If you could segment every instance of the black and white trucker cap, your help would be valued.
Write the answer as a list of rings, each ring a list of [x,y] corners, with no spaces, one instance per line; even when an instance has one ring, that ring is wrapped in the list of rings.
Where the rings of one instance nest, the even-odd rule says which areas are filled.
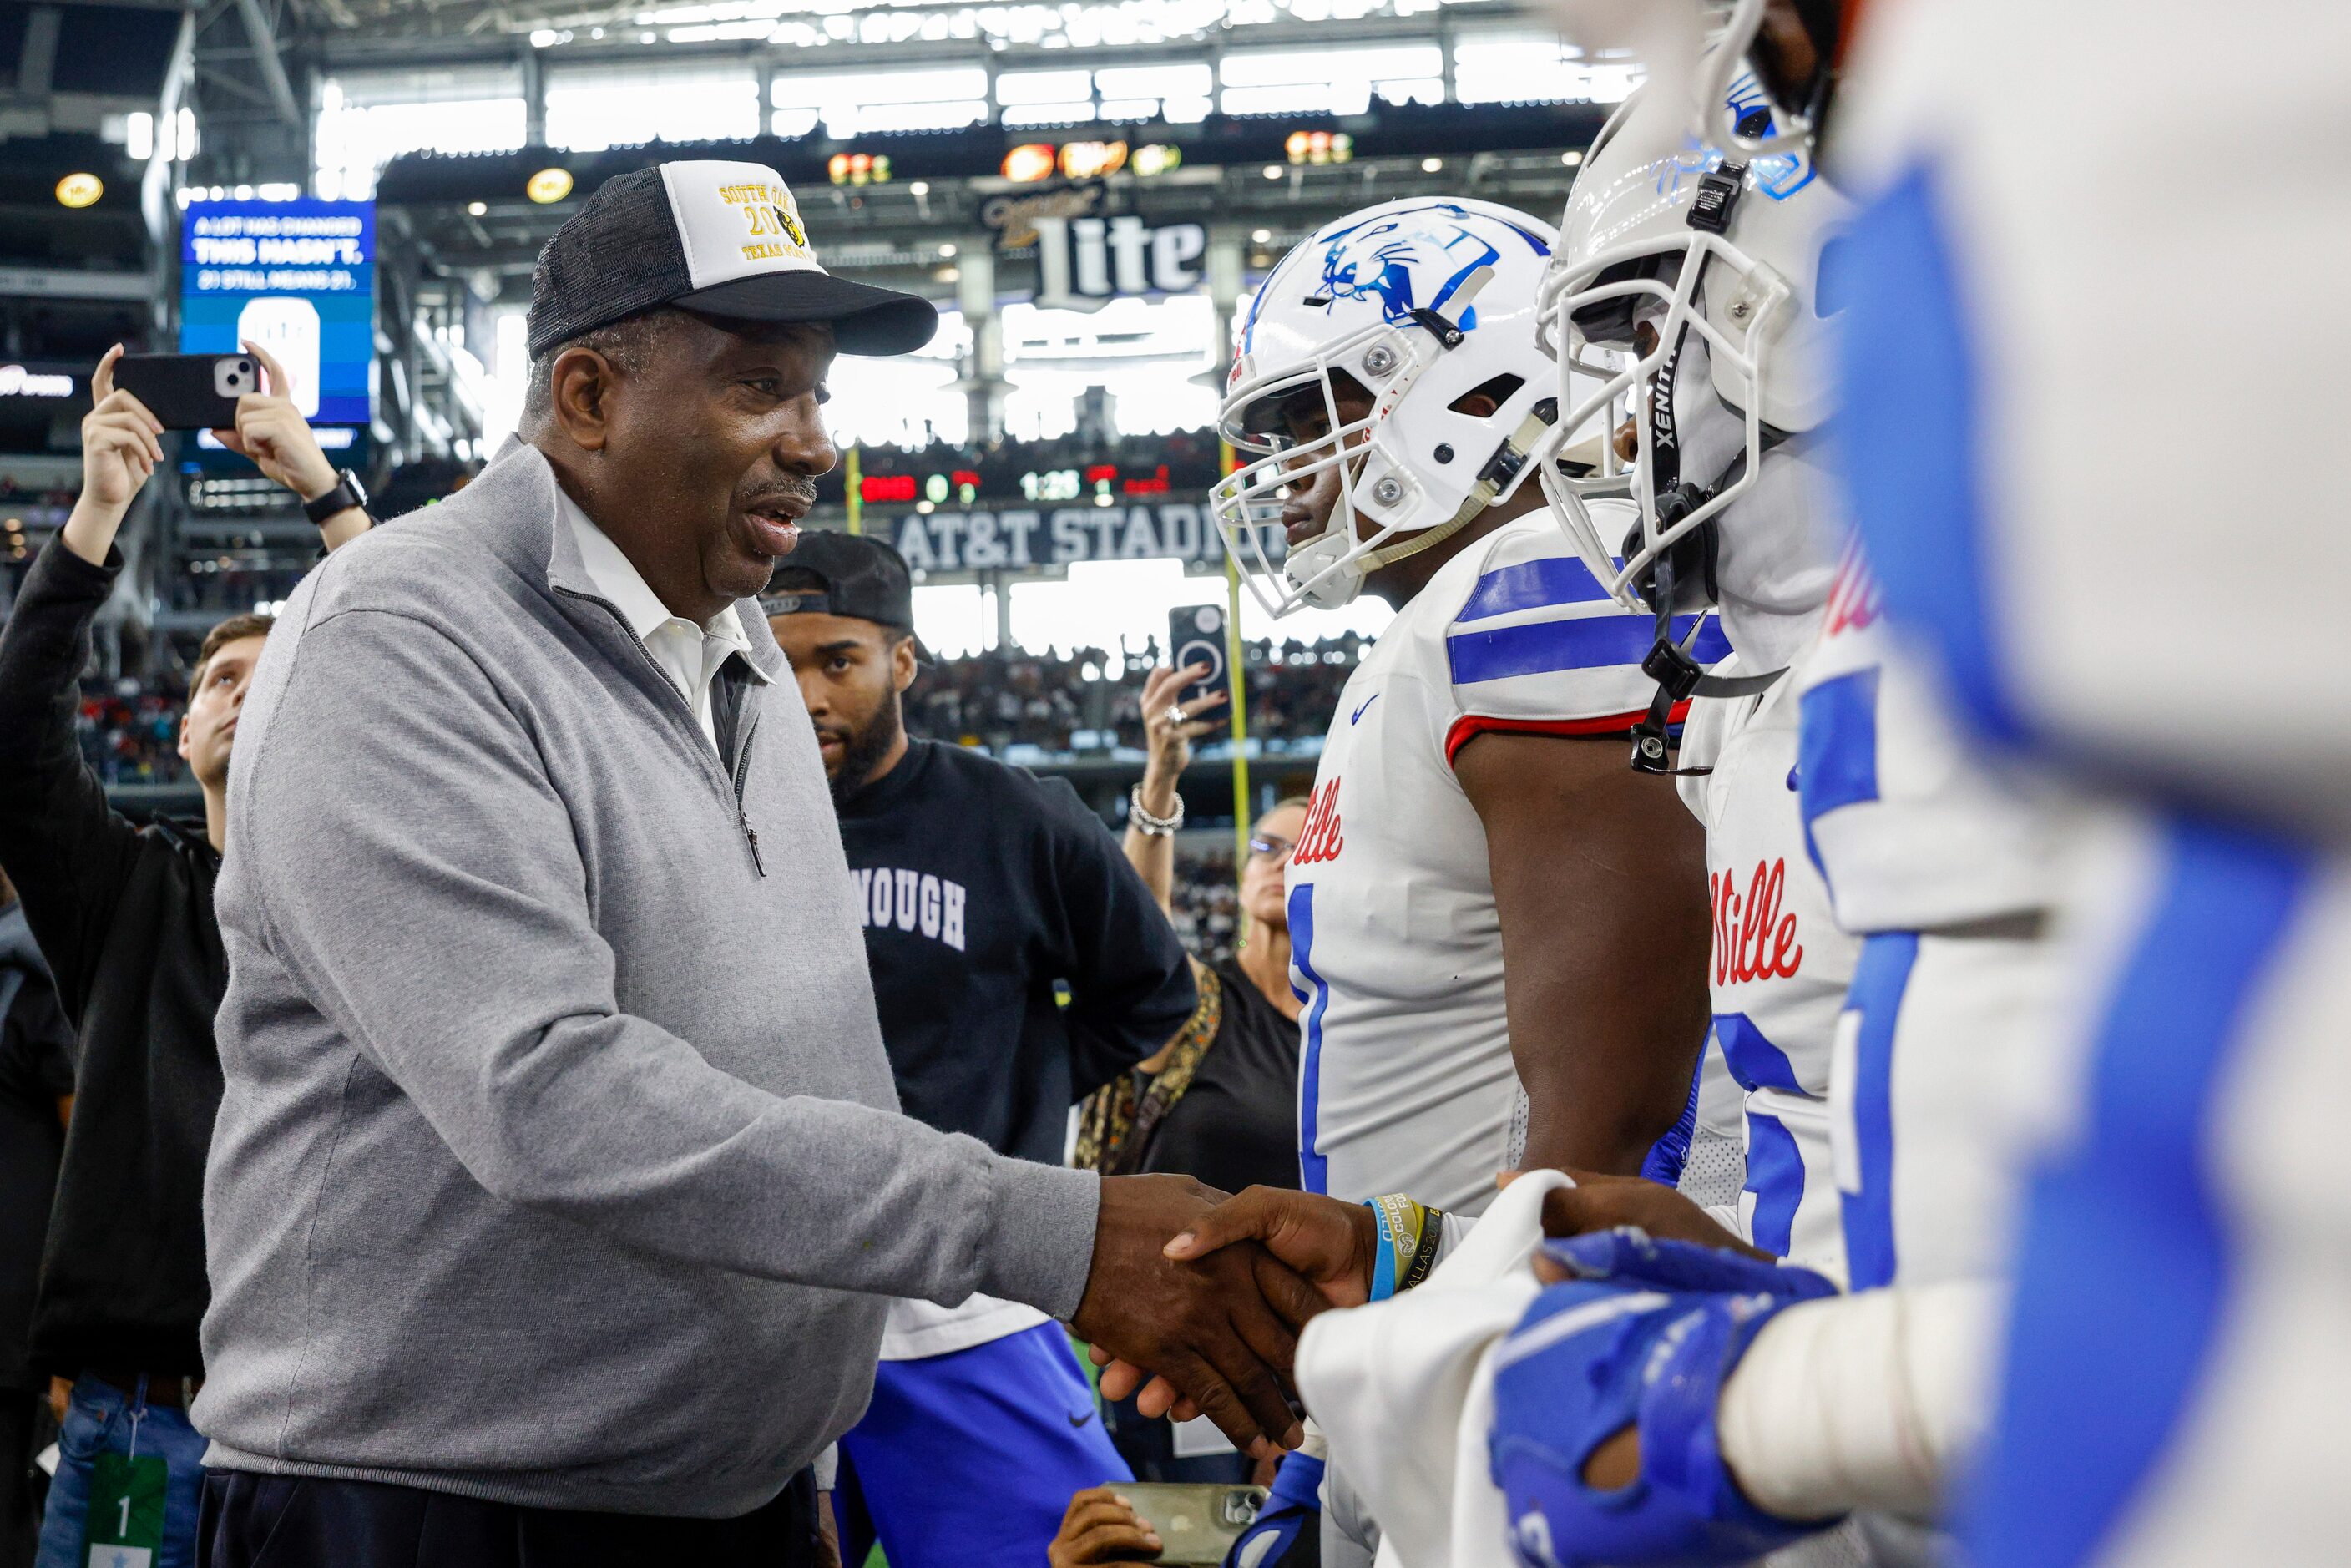
[[[742,320],[830,323],[840,352],[872,356],[903,355],[925,345],[936,330],[937,310],[923,298],[835,277],[823,270],[808,239],[792,194],[775,170],[751,162],[686,160],[613,176],[564,223],[537,259],[528,322],[529,351],[534,358],[580,335],[661,306],[673,305]]]

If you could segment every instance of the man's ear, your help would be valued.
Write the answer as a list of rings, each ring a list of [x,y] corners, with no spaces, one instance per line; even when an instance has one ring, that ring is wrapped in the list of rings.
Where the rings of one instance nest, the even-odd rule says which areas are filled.
[[[911,635],[898,638],[892,650],[893,691],[903,695],[911,685],[918,669],[914,652],[915,641]]]
[[[189,758],[191,747],[188,714],[184,710],[178,729],[176,749],[177,755],[183,759]]]
[[[562,350],[549,371],[552,421],[583,451],[601,451],[606,445],[611,401],[617,371],[610,361],[597,350],[580,345]]]

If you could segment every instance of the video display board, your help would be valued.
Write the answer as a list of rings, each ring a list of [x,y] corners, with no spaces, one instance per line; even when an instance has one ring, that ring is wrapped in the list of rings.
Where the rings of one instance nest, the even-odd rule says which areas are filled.
[[[194,202],[183,213],[181,351],[194,353],[235,352],[246,340],[257,342],[277,358],[294,381],[298,404],[307,420],[324,425],[366,425],[371,418],[371,370],[374,340],[373,272],[375,218],[373,203],[305,200]]]

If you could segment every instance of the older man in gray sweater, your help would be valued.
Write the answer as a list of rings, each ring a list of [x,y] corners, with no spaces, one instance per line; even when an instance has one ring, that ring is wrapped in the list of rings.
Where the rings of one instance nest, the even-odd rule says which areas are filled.
[[[1010,1159],[898,1114],[823,771],[793,681],[753,602],[834,457],[817,412],[833,350],[903,353],[930,336],[929,305],[824,274],[779,178],[756,164],[674,163],[611,180],[551,242],[534,281],[534,379],[522,433],[465,492],[333,556],[287,601],[243,709],[218,903],[231,973],[218,1032],[226,1082],[204,1193],[214,1300],[203,1335],[209,1376],[192,1414],[213,1443],[204,1533],[212,1564],[339,1564],[814,1563],[806,1469],[866,1403],[888,1296],[955,1302],[976,1290],[1036,1305],[1130,1359],[1165,1370],[1247,1446],[1294,1437],[1280,1381],[1313,1292],[1260,1254],[1205,1268],[1168,1262],[1160,1248],[1206,1206],[1196,1188],[1163,1178],[1113,1179]]]

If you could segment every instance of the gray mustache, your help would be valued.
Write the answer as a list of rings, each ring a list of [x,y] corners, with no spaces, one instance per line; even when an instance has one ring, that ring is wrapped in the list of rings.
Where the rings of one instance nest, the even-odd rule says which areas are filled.
[[[768,486],[745,500],[746,509],[754,509],[766,503],[782,501],[796,501],[805,509],[814,507],[817,497],[817,487],[813,480],[803,480],[799,483]]]

